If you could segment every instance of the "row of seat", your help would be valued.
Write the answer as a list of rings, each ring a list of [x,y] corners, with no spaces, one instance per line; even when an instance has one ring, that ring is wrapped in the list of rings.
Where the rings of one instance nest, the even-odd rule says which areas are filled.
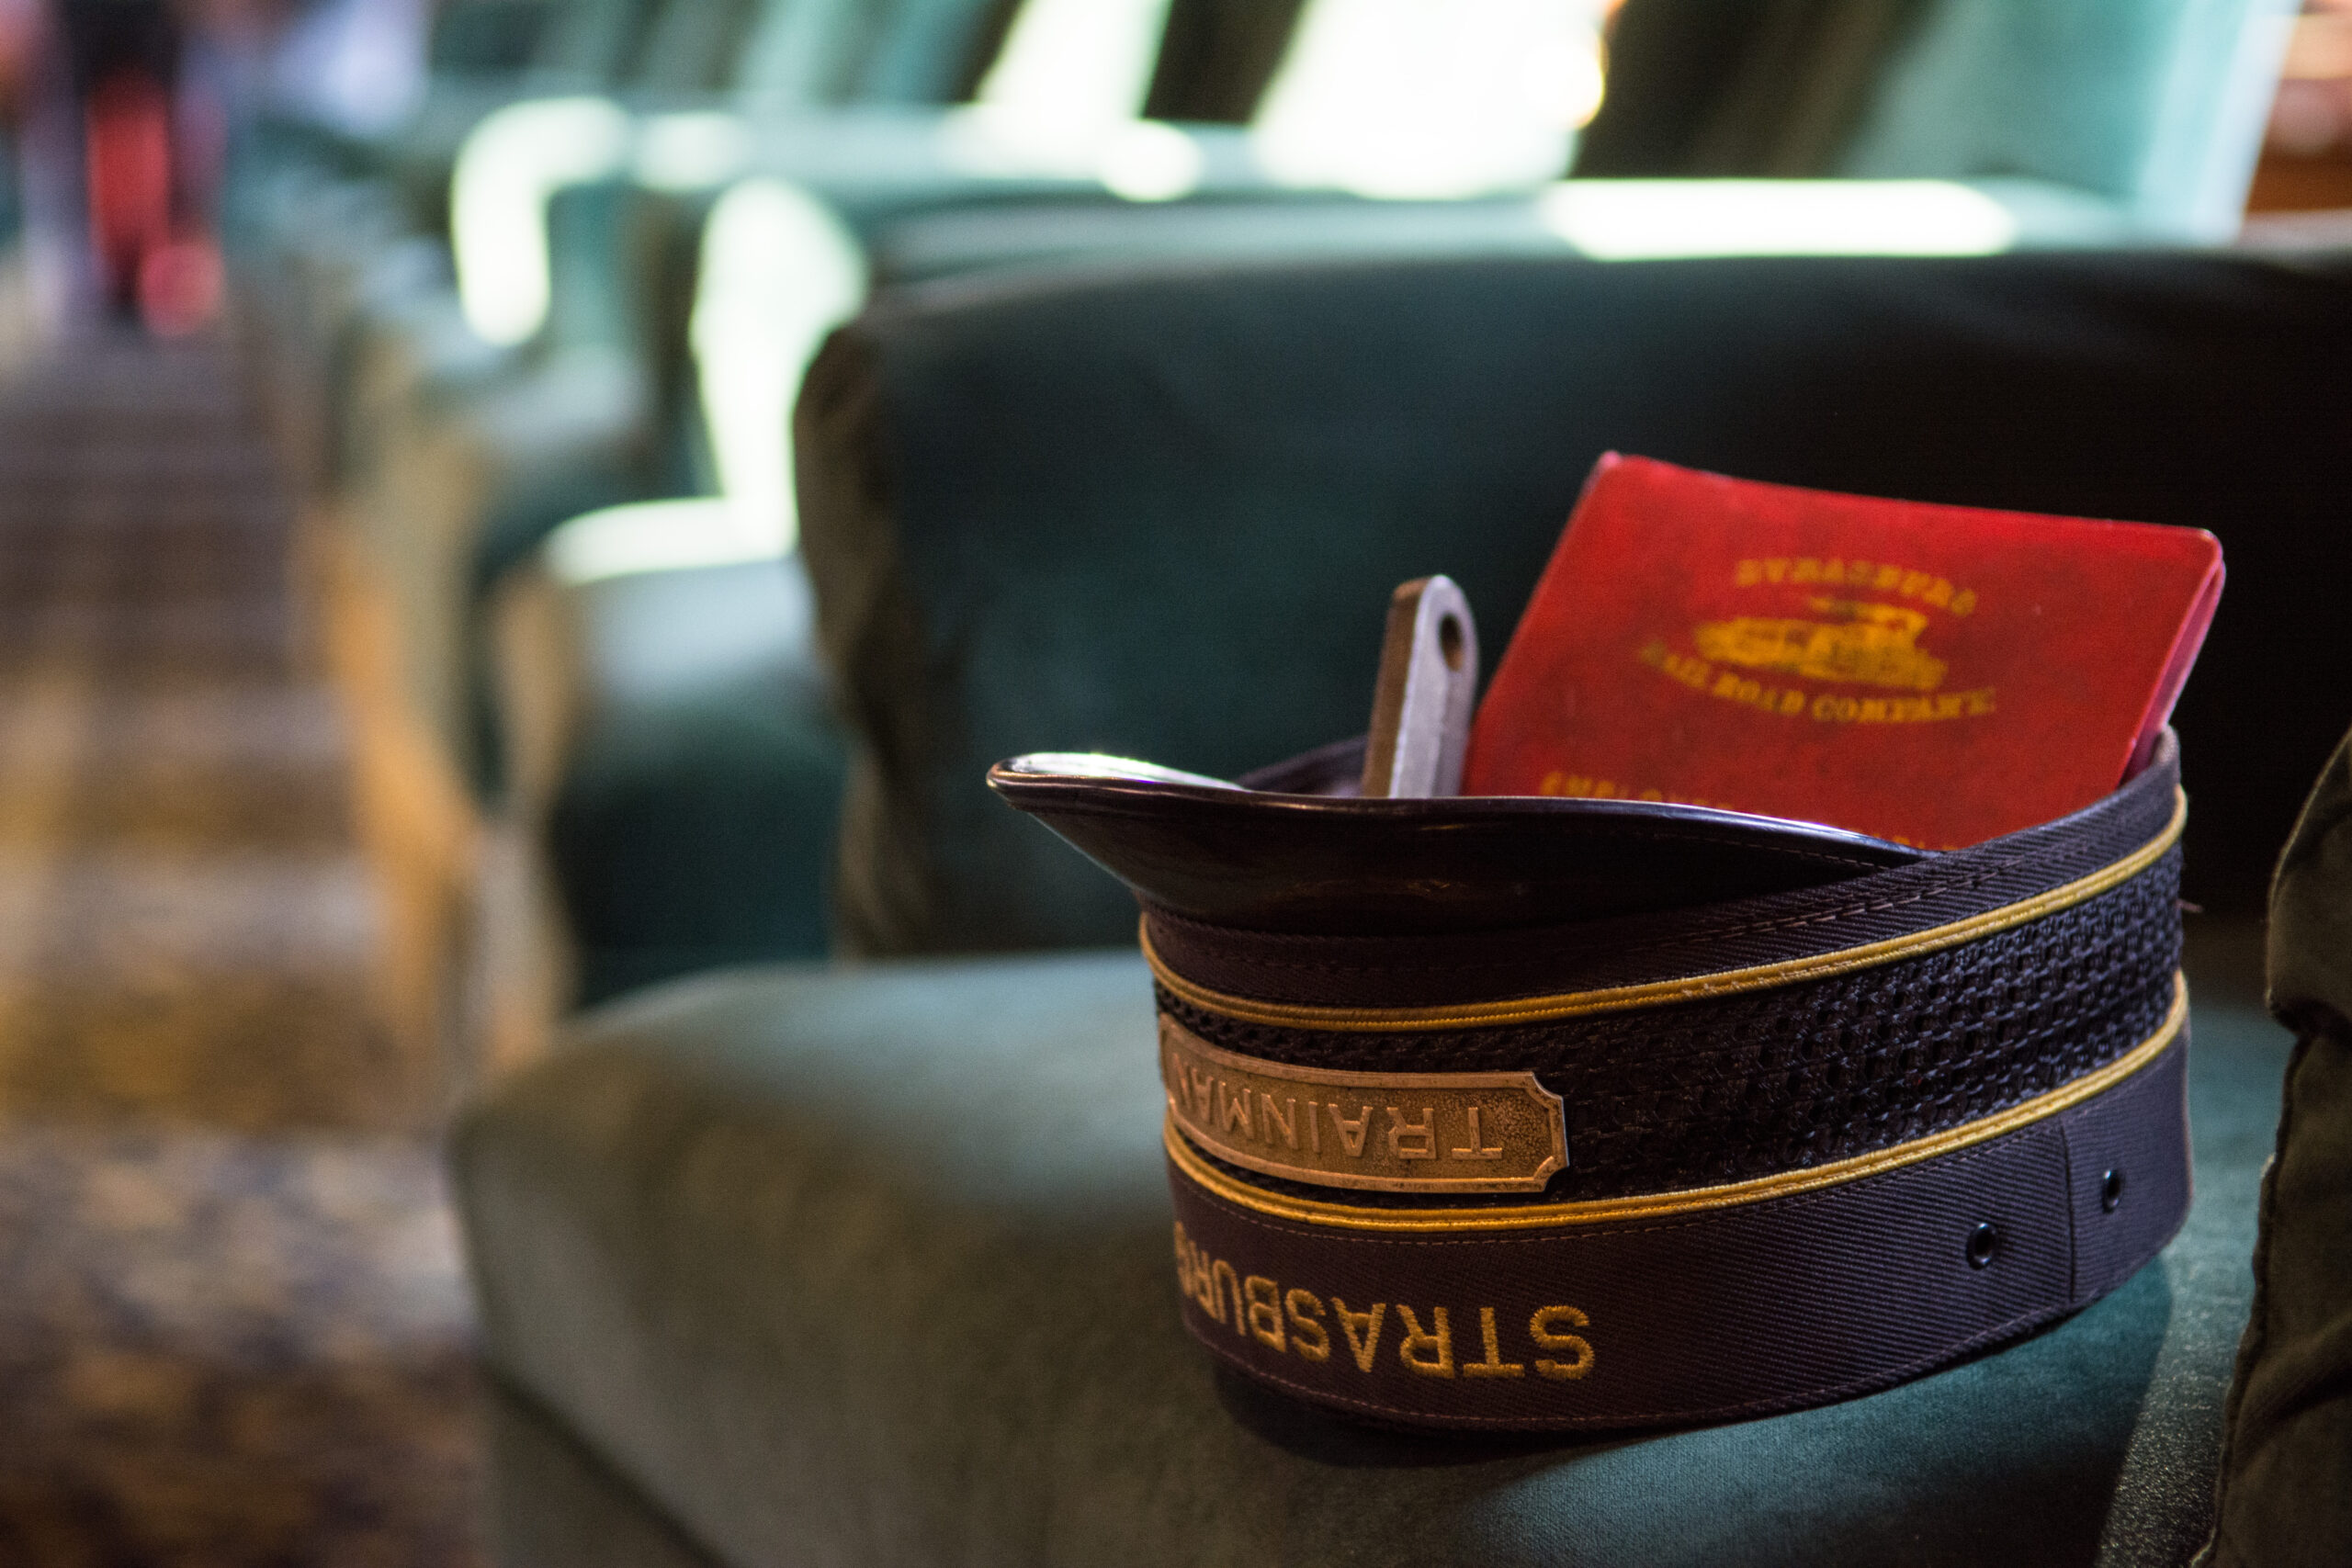
[[[877,944],[824,897],[845,756],[797,574],[787,413],[816,344],[866,302],[921,280],[1129,257],[1648,254],[1750,250],[1982,250],[2216,235],[2242,193],[2276,41],[2246,21],[2278,10],[2266,0],[2070,9],[1996,25],[1966,5],[1635,0],[1618,19],[1610,90],[1578,161],[1613,177],[1548,184],[1566,154],[1566,123],[1515,169],[1474,147],[1462,172],[1411,170],[1388,186],[1421,199],[1371,199],[1363,152],[1312,156],[1315,103],[1361,141],[1365,113],[1344,103],[1350,16],[1385,17],[1382,6],[1232,7],[1194,0],[1127,7],[1106,43],[1099,6],[860,6],[775,0],[750,17],[693,0],[642,11],[586,0],[551,11],[525,70],[449,73],[414,128],[369,154],[391,177],[356,183],[289,158],[253,202],[310,433],[307,464],[395,629],[397,696],[492,852],[453,871],[463,908],[487,863],[497,927],[540,931],[483,990],[514,1001],[512,1032],[527,1042],[563,1007],[714,964]],[[1630,180],[1684,173],[1961,177],[1950,185]],[[1260,114],[1253,130],[1133,119],[1136,107]],[[698,54],[729,69],[688,80],[670,62],[731,28],[752,43]],[[1126,85],[1074,119],[1055,92],[1108,75]],[[978,94],[966,109],[906,107],[918,77],[933,98]],[[425,210],[451,211],[454,281]],[[2069,88],[2097,61],[2102,90],[2089,101]]]
[[[791,157],[815,134],[848,142],[830,161],[849,175],[927,188],[957,177],[937,152],[936,117],[896,114],[885,105],[967,96],[1008,17],[1001,6],[775,3],[761,7],[750,38],[714,78],[684,81],[663,62],[723,19],[701,0],[580,0],[482,28],[480,5],[443,14],[440,49],[486,38],[507,50],[503,62],[449,60],[414,120],[368,147],[285,132],[241,185],[247,251],[263,271],[294,450],[391,643],[377,674],[394,720],[413,730],[402,778],[379,793],[438,800],[438,824],[391,830],[393,858],[440,860],[417,874],[425,990],[440,991],[479,874],[477,818],[494,786],[472,665],[481,586],[563,518],[596,504],[707,490],[713,470],[688,344],[705,220],[761,146]],[[531,270],[535,252],[541,320],[518,334],[479,309],[483,288]],[[471,257],[472,288],[455,290],[447,241],[454,207],[460,258]],[[815,301],[818,329],[840,307],[838,288]]]

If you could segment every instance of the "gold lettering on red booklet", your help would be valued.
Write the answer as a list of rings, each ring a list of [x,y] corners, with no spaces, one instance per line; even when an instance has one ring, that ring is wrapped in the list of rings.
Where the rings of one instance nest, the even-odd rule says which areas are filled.
[[[1820,821],[1932,848],[1962,845],[2058,817],[2097,800],[2143,761],[2180,689],[2217,601],[2222,573],[2218,543],[2198,530],[1887,501],[1759,484],[1611,455],[1597,469],[1497,671],[1474,728],[1464,793],[1669,801]]]

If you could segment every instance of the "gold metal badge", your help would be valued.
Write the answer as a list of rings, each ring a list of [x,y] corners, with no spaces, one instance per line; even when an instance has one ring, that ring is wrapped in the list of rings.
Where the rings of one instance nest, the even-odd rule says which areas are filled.
[[[1361,1073],[1301,1067],[1220,1050],[1164,1014],[1159,1019],[1163,1079],[1174,1122],[1202,1148],[1238,1167],[1309,1183],[1374,1190],[1464,1193],[1539,1191],[1567,1162],[1563,1101],[1527,1071],[1468,1073]]]

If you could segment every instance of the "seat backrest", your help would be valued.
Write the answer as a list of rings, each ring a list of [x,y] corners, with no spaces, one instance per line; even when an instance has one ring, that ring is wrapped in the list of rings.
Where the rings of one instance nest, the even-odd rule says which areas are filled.
[[[556,0],[454,0],[436,10],[428,39],[427,66],[433,73],[455,76],[512,75],[530,65],[560,7]]]
[[[1576,173],[1592,176],[2028,177],[2053,181],[2118,201],[2153,231],[2220,239],[2233,229],[2252,168],[2294,0],[1628,0],[1611,34],[1609,95],[1579,149]]]
[[[850,81],[868,21],[867,8],[854,0],[769,0],[747,39],[730,85],[754,105],[784,107],[837,102],[848,96]]]
[[[1004,35],[1017,0],[763,0],[760,17],[748,32],[726,84],[753,107],[814,104],[944,105],[967,99]]]
[[[1008,6],[1000,0],[886,0],[876,6],[875,24],[851,81],[849,99],[864,104],[933,105],[963,101],[970,96],[1007,25]]]
[[[645,467],[644,482],[664,488],[691,488],[698,477],[680,443],[690,438],[691,377],[682,347],[697,262],[695,238],[707,198],[653,190],[622,177],[569,185],[550,197],[547,220],[551,240],[548,320],[531,346],[543,358],[563,357],[577,365],[598,359],[642,378],[648,406],[642,450],[613,454],[615,460]]]
[[[1851,141],[1837,154],[1832,172],[1857,176],[2037,176],[2118,199],[2151,231],[2219,241],[2235,232],[2281,62],[2292,0],[1939,0],[1904,38],[1861,109]]]
[[[1156,65],[1141,111],[1148,118],[1243,125],[1250,120],[1280,65],[1306,0],[1169,0]]]
[[[630,75],[630,86],[654,94],[684,94],[715,90],[729,85],[763,14],[761,0],[667,0],[648,31]]]
[[[858,745],[836,902],[851,948],[894,953],[1125,942],[1135,911],[1112,880],[989,795],[985,767],[1022,750],[1099,749],[1227,776],[1363,728],[1388,592],[1401,580],[1442,570],[1462,581],[1498,654],[1596,457],[1611,448],[1758,479],[1905,498],[2205,525],[2225,542],[2232,586],[2178,718],[2193,797],[2188,897],[2254,908],[2301,791],[2352,714],[2352,685],[2333,646],[2352,558],[2352,450],[2339,437],[2352,412],[2352,259],[2295,265],[2168,254],[2039,254],[1949,260],[1793,258],[1618,265],[1528,259],[1204,267],[964,281],[904,292],[836,334],[810,371],[797,417],[803,536],[826,646]]]
[[[616,83],[624,77],[657,7],[649,0],[565,0],[538,35],[532,62],[533,73],[544,79],[568,85]]]
[[[1758,175],[1775,173],[1745,117],[1759,96],[1774,106],[1789,104],[1800,84],[1789,80],[1785,62],[1770,58],[1765,41],[1776,9],[1775,0],[1625,0],[1609,28],[1607,89],[1600,109],[1580,138],[1573,173],[1585,177],[1630,178]],[[1801,85],[1817,95],[1819,83]]]

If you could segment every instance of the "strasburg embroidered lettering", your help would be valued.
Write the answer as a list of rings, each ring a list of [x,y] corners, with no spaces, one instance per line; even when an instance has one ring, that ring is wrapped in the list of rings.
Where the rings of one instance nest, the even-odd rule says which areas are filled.
[[[1328,1360],[1329,1354],[1329,1337],[1323,1325],[1324,1311],[1320,1301],[1311,1291],[1295,1287],[1287,1292],[1284,1303],[1292,1349],[1303,1359],[1318,1363]]]
[[[1206,1252],[1191,1242],[1180,1222],[1175,1228],[1175,1240],[1180,1283],[1183,1292],[1192,1297],[1216,1322],[1224,1322],[1222,1305]]]
[[[1248,1325],[1252,1336],[1277,1352],[1285,1349],[1286,1338],[1283,1315],[1280,1307],[1280,1292],[1276,1281],[1265,1276],[1251,1275],[1242,1282],[1248,1305]]]
[[[1538,1309],[1531,1317],[1529,1334],[1540,1349],[1571,1352],[1570,1359],[1538,1359],[1534,1367],[1542,1377],[1563,1380],[1582,1379],[1592,1370],[1596,1358],[1593,1347],[1580,1336],[1558,1332],[1562,1325],[1579,1328],[1589,1327],[1587,1314],[1571,1305],[1550,1305]]]
[[[1227,1322],[1223,1305],[1229,1292],[1233,1305],[1232,1325],[1237,1333],[1247,1333],[1239,1276],[1232,1265],[1224,1259],[1216,1259],[1211,1267],[1212,1317],[1219,1323]]]
[[[1481,1337],[1485,1358],[1479,1362],[1463,1364],[1463,1376],[1474,1378],[1517,1378],[1524,1375],[1524,1364],[1501,1361],[1495,1308],[1482,1305],[1479,1309]]]
[[[1386,1309],[1386,1303],[1375,1303],[1365,1313],[1351,1313],[1342,1300],[1335,1295],[1331,1300],[1333,1308],[1351,1352],[1361,1371],[1370,1373],[1379,1343],[1383,1316]]]
[[[1431,1330],[1423,1332],[1411,1307],[1401,1303],[1396,1305],[1405,1330],[1399,1345],[1399,1359],[1408,1370],[1421,1376],[1453,1378],[1455,1374],[1454,1355],[1451,1341],[1447,1309],[1442,1306],[1431,1307]]]
[[[1375,1302],[1363,1311],[1350,1310],[1344,1299],[1333,1295],[1329,1303],[1308,1288],[1285,1289],[1272,1276],[1240,1274],[1235,1263],[1211,1257],[1178,1223],[1172,1230],[1180,1290],[1211,1319],[1279,1354],[1288,1351],[1315,1365],[1331,1361],[1333,1317],[1359,1371],[1371,1375],[1377,1360],[1390,1303]],[[1413,1375],[1443,1379],[1518,1379],[1527,1375],[1527,1363],[1504,1359],[1497,1307],[1477,1306],[1480,1359],[1460,1361],[1453,1343],[1449,1308],[1440,1304],[1429,1308],[1427,1326],[1414,1306],[1394,1303],[1401,1330],[1396,1351],[1399,1363]],[[1586,1313],[1569,1304],[1539,1307],[1529,1318],[1528,1336],[1543,1355],[1532,1362],[1537,1376],[1556,1381],[1578,1381],[1590,1373],[1598,1358],[1584,1332],[1591,1327]]]

